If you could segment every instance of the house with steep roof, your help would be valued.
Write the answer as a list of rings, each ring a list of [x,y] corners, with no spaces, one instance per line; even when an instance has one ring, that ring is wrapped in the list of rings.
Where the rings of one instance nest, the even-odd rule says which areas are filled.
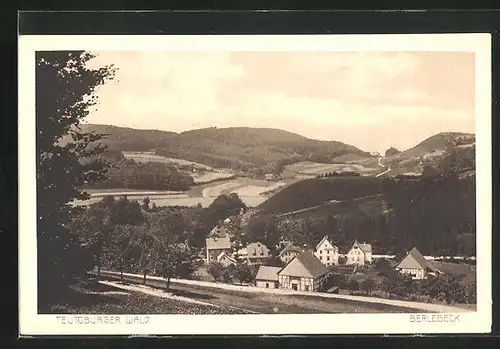
[[[269,257],[269,249],[263,244],[259,242],[249,244],[246,248],[247,254],[247,256],[246,256],[248,264],[261,264],[265,262]]]
[[[346,255],[346,265],[363,265],[372,263],[372,248],[371,244],[366,243],[362,243],[362,244],[357,241],[355,241],[350,249]]]
[[[230,235],[229,232],[227,225],[226,225],[222,223],[217,225],[209,232],[208,236],[209,238],[215,236],[221,237],[222,238],[228,235]]]
[[[236,259],[231,256],[231,255],[224,251],[218,255],[216,260],[225,267],[227,267],[232,264],[232,265],[236,265],[237,263]]]
[[[334,245],[330,242],[329,238],[326,234],[322,239],[316,246],[314,253],[315,255],[325,266],[338,265],[339,251],[338,247]]]
[[[225,234],[221,237],[217,235],[213,235],[213,236],[206,239],[206,262],[209,263],[213,261],[217,261],[217,257],[223,252],[229,255],[231,254],[232,245],[229,236]]]
[[[278,277],[278,273],[281,269],[280,267],[266,266],[260,266],[257,272],[255,279],[255,284],[257,287],[268,288],[279,288]]]
[[[425,258],[416,247],[412,248],[402,260],[402,261],[395,266],[395,269],[401,273],[409,275],[415,280],[421,280],[426,278],[430,275],[434,275],[441,274],[441,271],[434,266],[431,261],[426,260]]]
[[[312,251],[306,251],[296,256],[278,272],[278,282],[280,288],[303,291],[318,291],[325,283],[329,274],[329,271],[324,264],[319,261],[314,255]]]
[[[302,249],[298,247],[291,244],[289,244],[282,249],[279,255],[280,259],[284,262],[287,263],[296,256],[302,253]]]

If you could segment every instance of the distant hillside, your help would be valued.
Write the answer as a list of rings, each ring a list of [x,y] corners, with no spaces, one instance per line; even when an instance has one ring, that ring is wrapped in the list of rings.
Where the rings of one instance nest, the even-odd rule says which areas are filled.
[[[86,124],[82,124],[81,129],[86,132],[94,131],[94,132],[107,135],[105,141],[106,145],[112,150],[127,151],[145,151],[156,148],[156,146],[167,138],[174,136],[176,133],[167,131],[153,130],[142,130],[130,128],[107,125]]]
[[[402,152],[401,155],[413,157],[416,156],[421,156],[426,153],[432,153],[438,151],[444,151],[448,143],[452,141],[455,141],[460,144],[469,144],[475,141],[475,135],[470,133],[448,132],[443,133],[439,133],[435,135],[430,137],[413,147]]]
[[[163,131],[141,130],[120,127],[88,124],[83,126],[85,131],[94,131],[108,134],[105,142],[111,150],[143,151],[155,148],[159,155],[184,159],[219,168],[229,168],[247,170],[258,168],[262,171],[266,171],[279,173],[281,168],[284,164],[307,160],[321,162],[330,162],[336,157],[347,154],[365,156],[369,154],[353,146],[335,141],[321,141],[309,139],[297,134],[277,129],[237,127],[233,128],[208,128],[176,133]]]
[[[391,156],[387,156],[384,162],[392,169],[387,175],[388,177],[406,174],[421,174],[423,170],[424,166],[430,166],[439,170],[447,156],[449,158],[445,161],[450,161],[448,153],[452,150],[462,153],[462,157],[469,159],[469,162],[474,162],[474,155],[473,146],[475,142],[475,135],[467,133],[448,132],[446,133],[440,133],[430,137],[415,146],[397,154]]]

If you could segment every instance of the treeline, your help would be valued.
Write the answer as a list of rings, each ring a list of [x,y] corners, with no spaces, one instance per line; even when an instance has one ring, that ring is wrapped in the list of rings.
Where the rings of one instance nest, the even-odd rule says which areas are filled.
[[[84,272],[96,267],[99,275],[103,267],[122,272],[127,272],[158,275],[166,278],[177,277],[190,277],[197,267],[200,260],[199,254],[203,246],[207,235],[216,223],[231,215],[239,213],[246,208],[236,194],[230,196],[220,195],[207,209],[200,206],[190,207],[153,207],[146,197],[141,203],[128,200],[126,196],[116,199],[112,196],[106,196],[100,201],[85,208],[81,208],[75,212],[69,228],[75,246],[80,246],[77,252],[78,258],[72,260],[74,270]]]
[[[149,190],[188,190],[194,183],[193,178],[164,163],[158,163],[152,162],[142,163],[136,162],[131,159],[121,159],[110,167],[107,172],[107,178],[100,182],[94,183],[87,187],[94,188],[107,188],[105,189],[118,188],[142,189]]]
[[[332,171],[334,172],[330,172],[318,175],[316,178],[322,178],[341,177],[361,177],[361,174],[357,173],[358,172],[346,171],[342,172],[336,171]]]
[[[432,301],[444,302],[448,304],[458,303],[467,304],[475,304],[477,300],[476,282],[472,281],[465,281],[461,275],[457,277],[449,274],[430,276],[426,279],[422,280],[414,280],[408,275],[402,274],[394,270],[388,261],[383,259],[377,261],[375,265],[376,277],[370,277],[360,280],[354,278],[350,278],[345,274],[332,274],[327,281],[327,287],[337,286],[340,289],[346,290],[353,294],[374,295],[391,299],[397,299],[413,301]]]
[[[387,179],[378,181],[379,185],[375,186],[382,194],[364,202],[352,202],[327,206],[310,212],[304,217],[285,216],[276,218],[274,214],[254,216],[246,228],[248,237],[261,239],[268,246],[273,246],[282,236],[298,244],[306,244],[312,247],[326,234],[345,252],[354,240],[370,242],[378,254],[390,254],[401,255],[415,246],[424,254],[474,256],[476,252],[475,207],[475,177],[460,178],[458,173],[447,174],[413,179]],[[263,209],[276,211],[275,200],[280,198],[280,206],[291,210],[314,205],[316,201],[301,205],[293,199],[299,197],[307,202],[310,197],[311,191],[307,181],[299,182],[301,190],[294,190],[294,196],[275,195],[262,205]],[[314,194],[314,198],[320,198],[323,203],[333,196],[342,198],[342,182],[330,188],[322,186],[325,190]]]

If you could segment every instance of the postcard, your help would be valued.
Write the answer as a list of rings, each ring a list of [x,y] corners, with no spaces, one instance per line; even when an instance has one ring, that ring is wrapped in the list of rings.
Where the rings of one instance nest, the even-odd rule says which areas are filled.
[[[56,36],[19,36],[19,307],[21,335],[244,335],[489,333],[491,325],[491,239],[492,235],[491,142],[491,35],[475,34],[352,35]]]

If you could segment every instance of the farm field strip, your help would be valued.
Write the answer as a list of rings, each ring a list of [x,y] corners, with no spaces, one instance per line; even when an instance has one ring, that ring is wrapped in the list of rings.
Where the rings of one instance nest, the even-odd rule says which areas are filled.
[[[130,152],[124,151],[123,154],[126,159],[131,159],[138,162],[158,162],[175,164],[183,166],[194,166],[198,168],[210,171],[216,171],[215,169],[209,166],[202,164],[182,159],[176,158],[166,157],[150,153],[151,152]]]
[[[358,172],[367,173],[375,171],[376,169],[363,166],[363,165],[353,163],[335,164],[312,163],[308,162],[302,162],[291,165],[287,165],[286,168],[288,171],[300,174],[315,175],[322,174],[330,172],[338,171],[351,172]]]

